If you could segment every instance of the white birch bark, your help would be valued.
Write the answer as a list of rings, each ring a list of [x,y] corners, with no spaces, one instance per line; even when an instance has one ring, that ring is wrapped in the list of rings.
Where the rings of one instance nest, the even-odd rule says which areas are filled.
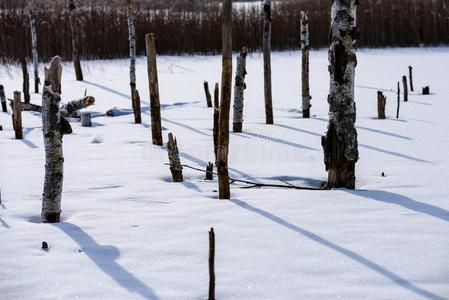
[[[243,115],[244,101],[244,91],[246,88],[245,79],[246,73],[247,75],[246,68],[246,62],[247,52],[246,48],[243,48],[237,58],[237,69],[235,79],[234,100],[233,131],[236,132],[242,132]]]
[[[130,63],[129,71],[130,79],[130,85],[135,88],[136,82],[136,75],[135,71],[136,57],[136,41],[135,32],[134,17],[132,5],[132,1],[128,0],[128,19],[127,17],[128,25],[128,35],[129,41]]]
[[[39,93],[39,86],[40,82],[38,68],[38,57],[37,44],[37,40],[36,27],[34,14],[32,10],[29,10],[28,13],[30,24],[31,33],[32,45],[32,57],[34,69],[35,90],[35,93]]]
[[[310,113],[311,101],[309,79],[309,20],[305,12],[301,11],[300,34],[300,38],[302,54],[302,102],[303,118],[310,118]]]

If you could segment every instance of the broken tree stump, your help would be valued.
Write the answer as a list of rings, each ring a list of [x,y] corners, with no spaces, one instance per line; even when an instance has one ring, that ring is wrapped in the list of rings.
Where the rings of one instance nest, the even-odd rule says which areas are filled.
[[[203,86],[204,84],[204,88],[206,99],[207,107],[212,107],[212,100],[211,95],[209,89],[208,82],[206,81],[204,81]]]
[[[22,60],[21,65],[22,63],[23,82],[23,86],[24,102],[26,103],[30,103],[29,81],[29,74],[27,68],[27,61],[25,57],[23,57]]]
[[[385,110],[386,102],[386,98],[381,91],[379,91],[377,92],[378,96],[378,119],[386,119]]]
[[[403,85],[404,101],[405,102],[409,101],[408,100],[408,90],[407,77],[405,76],[404,75],[402,79]]]
[[[145,36],[146,42],[147,62],[149,81],[150,98],[151,118],[152,140],[154,145],[163,145],[161,120],[160,103],[158,81],[157,67],[156,54],[156,38],[155,34],[151,33]]]
[[[38,68],[38,60],[37,43],[36,24],[34,14],[32,10],[29,10],[28,13],[30,24],[31,35],[32,45],[32,57],[34,69],[34,73],[35,93],[39,93],[39,86],[40,82]]]
[[[422,90],[422,94],[425,95],[430,95],[430,87],[428,86],[424,87]]]
[[[132,101],[135,123],[136,124],[140,124],[142,123],[141,116],[141,101],[139,93],[137,89],[133,89],[133,94]]]
[[[74,65],[75,73],[77,81],[83,81],[83,75],[80,60],[79,25],[79,21],[77,17],[76,4],[75,6],[74,0],[70,0],[69,5],[69,23],[71,32],[72,40],[72,58]]]
[[[213,180],[213,164],[210,162],[209,162],[207,167],[206,168],[206,175],[205,180]]]
[[[80,117],[81,119],[81,126],[84,127],[92,127],[91,117],[91,113],[82,113]]]
[[[301,11],[300,33],[300,37],[302,54],[302,70],[301,74],[302,82],[302,104],[303,118],[310,118],[311,98],[310,94],[309,73],[309,20],[307,15],[305,12]]]
[[[167,148],[170,166],[170,168],[172,175],[173,182],[183,182],[182,168],[179,155],[179,151],[177,145],[177,140],[173,137],[172,133],[168,133],[168,139]]]
[[[15,139],[23,139],[22,121],[21,110],[21,92],[19,91],[15,91],[14,94],[13,111],[12,116],[13,128],[15,132]]]
[[[234,99],[234,106],[233,127],[233,131],[237,133],[241,133],[242,131],[243,118],[244,98],[244,91],[246,88],[245,79],[246,73],[247,75],[246,68],[246,63],[247,51],[245,47],[243,47],[239,54],[237,58],[237,69],[235,78]]]
[[[7,106],[6,97],[4,89],[4,86],[2,85],[0,85],[0,100],[2,108],[2,111],[6,113],[7,111]]]
[[[400,107],[400,82],[398,82],[397,85],[397,109],[396,118],[399,119]]]
[[[410,89],[412,93],[414,91],[413,78],[413,67],[411,66],[407,67],[409,68],[409,79]]]
[[[219,117],[219,84],[217,83],[215,84],[214,95],[214,103],[213,124],[213,137],[214,147],[215,161],[215,165],[217,165],[217,157],[218,141],[218,137]]]
[[[209,256],[208,260],[209,270],[209,287],[208,300],[215,300],[215,235],[214,230],[212,227],[209,232]]]
[[[272,95],[271,72],[271,15],[271,0],[264,0],[263,5],[264,22],[263,33],[263,50],[264,72],[264,90],[265,106],[266,120],[266,124],[274,124],[273,114]]]
[[[95,103],[95,98],[91,96],[86,96],[80,99],[71,101],[66,104],[62,105],[60,109],[61,117],[68,117],[75,118],[79,117],[78,114],[78,110],[89,107]]]

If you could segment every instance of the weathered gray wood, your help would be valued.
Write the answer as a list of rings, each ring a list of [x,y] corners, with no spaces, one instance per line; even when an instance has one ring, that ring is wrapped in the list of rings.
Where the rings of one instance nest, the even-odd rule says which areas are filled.
[[[219,117],[219,130],[218,134],[219,140],[217,152],[217,168],[219,188],[219,199],[230,199],[230,190],[228,164],[229,140],[229,118],[231,97],[232,81],[232,0],[223,0],[222,11],[222,68],[221,91],[221,95]]]
[[[273,124],[274,122],[273,112],[272,97],[271,71],[271,0],[264,0],[263,5],[264,20],[263,41],[263,49],[264,71],[264,90],[265,106],[266,120],[266,124]]]
[[[215,83],[214,96],[214,101],[213,128],[213,138],[214,144],[215,164],[217,165],[218,158],[217,153],[218,149],[219,119],[219,83]]]
[[[92,127],[91,117],[91,113],[82,113],[80,117],[81,121],[81,123],[82,127]]]
[[[56,223],[60,221],[61,205],[61,198],[63,183],[63,161],[64,163],[62,144],[62,137],[65,132],[61,132],[62,127],[68,124],[60,115],[59,110],[61,83],[62,66],[60,57],[57,56],[52,59],[50,66],[46,66],[44,70],[45,78],[42,100],[42,110],[43,132],[46,158],[45,171],[45,177],[42,201],[42,222],[47,223]]]
[[[80,61],[80,57],[79,34],[79,21],[77,15],[76,6],[74,0],[70,0],[69,5],[69,22],[71,31],[72,41],[72,58],[74,65],[76,80],[83,81],[83,74]]]
[[[177,140],[173,137],[172,133],[168,133],[168,139],[167,148],[170,166],[170,168],[172,175],[173,182],[183,182],[182,167],[180,160],[179,153],[177,145]]]
[[[135,93],[136,87],[136,36],[135,32],[133,0],[127,0],[127,12],[128,32],[130,60],[129,70],[130,84],[131,95],[133,111],[136,125],[141,123],[141,115],[140,98],[138,99],[134,98],[139,95]]]
[[[2,85],[0,85],[0,100],[2,108],[2,111],[6,113],[7,111],[7,105],[5,93],[4,86]]]
[[[37,40],[37,38],[35,20],[34,14],[32,10],[29,10],[28,13],[30,24],[31,33],[32,47],[32,57],[34,69],[34,71],[35,93],[39,93],[39,87],[40,81],[39,77],[38,64]]]
[[[21,92],[19,91],[15,91],[14,94],[14,101],[12,118],[13,128],[15,132],[15,139],[23,139],[22,120],[21,111]]]
[[[207,107],[212,107],[212,99],[209,89],[208,82],[206,81],[204,81],[203,86],[204,84],[204,88],[206,99]]]
[[[26,103],[30,103],[29,81],[29,74],[27,68],[27,62],[26,57],[23,57],[22,60],[21,65],[22,63],[23,82],[23,86],[24,102]]]
[[[408,100],[408,89],[407,78],[408,77],[404,76],[402,78],[403,85],[404,101],[405,102],[409,101]]]
[[[412,93],[414,91],[413,78],[413,67],[411,66],[407,67],[409,68],[409,73],[410,89]]]
[[[354,99],[354,90],[355,70],[357,63],[355,43],[359,35],[356,28],[356,12],[357,0],[334,0],[332,3],[331,14],[331,43],[329,52],[330,92],[328,97],[329,107],[329,122],[327,134],[322,137],[325,165],[328,172],[328,188],[342,187],[353,189],[355,188],[355,165],[359,157],[357,138],[357,132],[355,127],[356,115],[356,109]]]
[[[396,116],[398,120],[399,117],[400,109],[400,82],[398,82],[397,85],[397,112]]]
[[[132,96],[133,105],[134,119],[136,124],[140,124],[142,123],[141,118],[141,101],[139,93],[137,89],[134,89],[133,92],[133,98]]]
[[[157,67],[156,54],[156,38],[155,34],[151,33],[146,35],[146,41],[147,61],[149,81],[150,98],[151,118],[151,122],[152,136],[153,144],[158,145],[163,145],[161,120],[160,103],[158,81]]]
[[[377,92],[378,96],[378,119],[386,119],[385,111],[386,103],[386,98],[381,91],[379,91]]]
[[[309,73],[309,20],[307,14],[301,10],[300,32],[300,36],[302,55],[302,70],[301,74],[302,82],[302,104],[303,118],[310,118],[311,98],[310,94]]]
[[[60,109],[60,113],[62,117],[70,117],[75,118],[79,117],[78,109],[79,110],[89,107],[95,103],[95,98],[91,96],[86,96],[80,99],[71,101],[66,104],[62,105]]]
[[[244,98],[244,90],[246,89],[245,78],[247,73],[246,68],[246,63],[247,51],[245,47],[240,51],[240,53],[237,58],[237,69],[235,78],[234,99],[234,106],[233,127],[233,131],[237,133],[241,133],[242,131],[243,118]]]

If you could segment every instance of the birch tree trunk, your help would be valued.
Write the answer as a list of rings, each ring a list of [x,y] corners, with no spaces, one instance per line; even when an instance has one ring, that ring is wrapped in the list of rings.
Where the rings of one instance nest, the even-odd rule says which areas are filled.
[[[32,43],[32,57],[34,69],[34,71],[35,93],[39,93],[39,86],[40,82],[38,68],[38,62],[37,41],[37,37],[36,30],[35,19],[33,11],[29,10],[28,14],[30,22],[31,35]]]
[[[228,166],[229,138],[229,117],[231,97],[232,79],[232,0],[223,0],[222,13],[222,68],[221,91],[221,95],[219,117],[219,141],[217,153],[218,157],[217,162],[217,168],[219,188],[219,199],[230,199],[230,190]]]
[[[74,0],[70,0],[69,9],[69,20],[72,36],[72,58],[74,65],[76,80],[83,81],[83,74],[80,62],[79,38],[79,22],[77,16],[76,10],[76,6]]]
[[[59,104],[61,100],[60,96],[62,67],[60,57],[57,56],[52,59],[50,66],[46,66],[44,70],[45,78],[42,100],[42,110],[43,132],[46,158],[45,171],[45,178],[42,201],[42,222],[47,223],[56,223],[60,221],[61,205],[61,196],[63,184],[63,164],[64,160],[63,156],[61,127],[63,122],[60,116],[59,108]]]
[[[136,88],[136,41],[134,20],[133,0],[127,0],[127,8],[128,36],[129,42],[130,62],[129,71],[130,81],[130,85],[132,104],[136,124],[141,124],[141,116],[140,101],[137,101],[135,92]]]
[[[75,118],[79,117],[78,112],[78,110],[89,107],[95,103],[95,98],[91,96],[87,96],[80,99],[71,101],[66,104],[62,105],[60,109],[60,113],[62,117],[71,117]]]
[[[329,122],[327,134],[321,138],[324,151],[324,158],[326,169],[328,172],[328,187],[332,188],[343,187],[351,189],[355,189],[355,165],[359,158],[357,136],[357,132],[355,127],[356,117],[356,106],[354,100],[354,88],[355,70],[357,63],[355,44],[359,34],[356,28],[356,12],[357,0],[333,0],[331,12],[331,41],[329,53],[330,89],[330,93],[328,97],[329,109]]]
[[[271,72],[271,0],[264,0],[263,5],[264,18],[263,41],[263,49],[264,71],[264,92],[265,104],[266,120],[266,124],[274,124],[273,116],[272,97]]]
[[[311,105],[310,102],[311,98],[310,94],[309,77],[309,21],[307,16],[305,12],[301,11],[301,18],[300,35],[302,55],[302,104],[303,118],[310,118],[310,109]]]
[[[244,91],[246,88],[245,79],[246,73],[247,75],[246,68],[246,63],[247,51],[245,47],[244,47],[237,58],[237,70],[235,78],[234,101],[234,108],[233,127],[233,131],[237,133],[241,133],[242,131],[243,116],[244,100]]]

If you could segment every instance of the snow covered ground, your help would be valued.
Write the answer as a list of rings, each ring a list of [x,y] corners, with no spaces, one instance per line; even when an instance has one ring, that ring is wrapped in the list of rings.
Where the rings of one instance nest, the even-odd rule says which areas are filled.
[[[81,97],[85,88],[96,98],[96,105],[88,109],[96,115],[93,128],[84,128],[78,123],[72,123],[74,134],[64,137],[65,168],[62,223],[54,225],[40,223],[41,196],[44,176],[44,154],[40,114],[27,112],[23,113],[24,141],[14,140],[10,114],[0,113],[0,122],[4,129],[0,134],[0,184],[2,196],[0,211],[0,299],[206,299],[208,284],[208,229],[213,226],[216,233],[217,299],[449,299],[449,192],[447,186],[449,174],[449,81],[449,48],[416,49],[360,50],[356,89],[360,158],[357,168],[357,190],[303,191],[280,189],[243,189],[233,184],[231,201],[217,200],[217,183],[204,181],[201,173],[184,168],[185,183],[172,183],[165,148],[151,145],[146,59],[137,59],[138,87],[143,103],[143,125],[134,125],[130,107],[127,60],[83,62],[86,82],[76,82],[71,63],[64,65],[62,95],[65,101]],[[264,125],[262,58],[258,53],[248,57],[244,134],[231,134],[230,165],[232,178],[265,182],[317,186],[326,179],[319,137],[326,131],[328,82],[327,51],[311,52],[312,119],[306,120],[300,118],[300,52],[274,53],[272,59],[275,126]],[[213,159],[212,110],[206,107],[202,80],[208,80],[210,87],[221,78],[221,58],[217,56],[162,56],[158,58],[164,140],[171,131],[177,137],[183,163],[202,168]],[[396,83],[407,73],[409,64],[414,66],[415,90],[408,103],[401,103],[401,117],[396,121]],[[8,98],[22,87],[20,68],[12,67],[8,70],[1,68],[0,83],[4,83]],[[384,90],[387,97],[387,120],[377,120],[377,90]],[[121,108],[129,113],[112,119],[103,115],[111,107]],[[430,85],[432,96],[422,96],[418,93],[424,85]],[[43,240],[51,246],[48,253],[40,249]],[[32,94],[33,102],[40,103],[40,95]]]

